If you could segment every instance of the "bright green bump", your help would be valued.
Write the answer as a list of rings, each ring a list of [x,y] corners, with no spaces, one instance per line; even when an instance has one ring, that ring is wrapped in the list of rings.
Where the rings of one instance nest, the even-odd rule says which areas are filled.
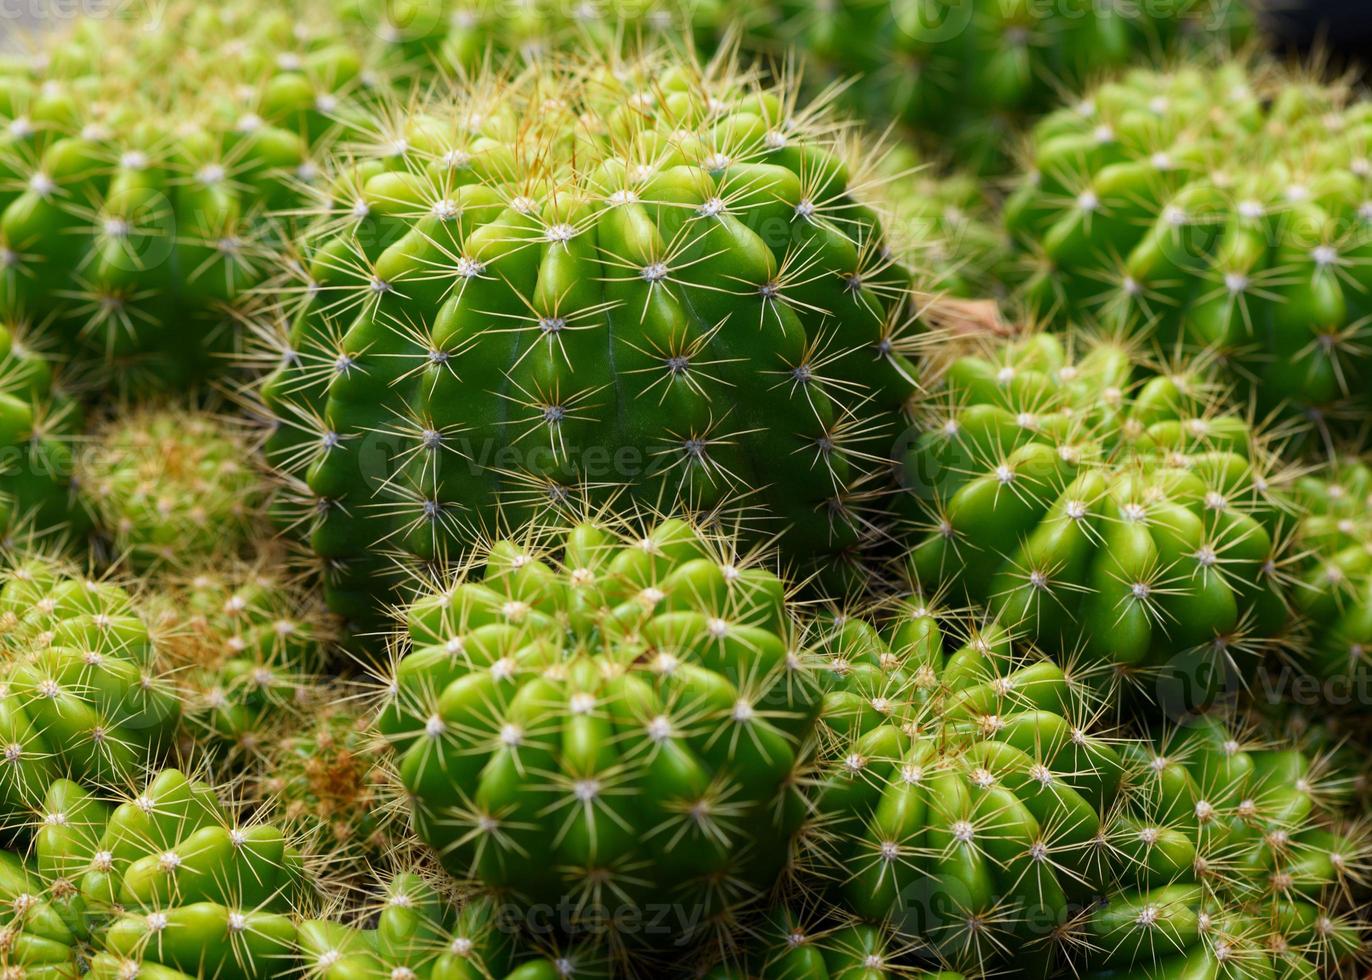
[[[1117,674],[1168,710],[1184,709],[1211,698],[1253,664],[1254,639],[1274,636],[1288,616],[1273,563],[1283,539],[1277,488],[1267,471],[1266,451],[1246,420],[1217,407],[1196,373],[1159,373],[1137,366],[1129,351],[1114,343],[1042,334],[955,360],[920,410],[920,434],[905,454],[906,486],[918,533],[908,561],[912,576],[924,589],[953,588],[1047,651]]]
[[[0,808],[8,819],[33,807],[53,781],[64,776],[85,784],[121,784],[145,772],[169,748],[181,708],[171,680],[157,666],[148,629],[125,590],[112,583],[90,581],[57,564],[35,558],[9,568],[0,591],[0,763]]]
[[[707,70],[668,56],[648,56],[610,68],[596,60],[559,63],[382,112],[368,124],[369,138],[339,160],[331,197],[309,237],[307,278],[295,291],[281,365],[262,390],[279,423],[268,450],[273,463],[297,478],[310,544],[329,565],[332,608],[366,623],[395,568],[394,552],[432,559],[582,495],[634,507],[724,510],[800,559],[847,548],[867,536],[912,381],[902,342],[908,319],[906,276],[890,259],[875,217],[859,200],[839,134],[818,109],[798,110],[791,89],[761,87],[723,68]]]
[[[94,446],[84,457],[79,482],[114,553],[138,570],[191,566],[213,558],[233,558],[244,549],[269,489],[263,477],[255,470],[251,444],[241,427],[208,413],[155,409],[120,415],[94,434]]]
[[[1030,171],[1006,206],[1006,225],[1033,266],[1025,297],[1038,310],[1097,315],[1116,327],[1221,353],[1267,411],[1284,405],[1323,422],[1337,421],[1345,408],[1366,404],[1372,274],[1367,146],[1372,120],[1368,102],[1352,102],[1342,90],[1287,80],[1270,88],[1235,63],[1215,69],[1183,68],[1164,74],[1137,71],[1092,91],[1078,105],[1047,116],[1034,130]]]
[[[1287,661],[1318,682],[1318,690],[1275,690],[1269,693],[1268,700],[1299,698],[1307,708],[1320,704],[1353,717],[1372,698],[1372,516],[1372,471],[1363,459],[1345,458],[1299,480],[1294,491],[1303,516],[1292,546],[1296,557],[1285,570],[1295,578],[1291,590],[1295,614],[1287,639]],[[1276,677],[1290,681],[1290,674]]]
[[[795,778],[820,705],[806,662],[791,646],[783,582],[678,520],[669,520],[639,535],[588,524],[483,549],[480,565],[410,606],[407,616],[411,650],[397,663],[379,728],[394,744],[401,780],[410,795],[413,827],[455,877],[508,892],[521,907],[558,907],[573,932],[606,927],[625,944],[665,947],[727,927],[737,909],[756,903],[790,866],[790,834],[806,814]]]

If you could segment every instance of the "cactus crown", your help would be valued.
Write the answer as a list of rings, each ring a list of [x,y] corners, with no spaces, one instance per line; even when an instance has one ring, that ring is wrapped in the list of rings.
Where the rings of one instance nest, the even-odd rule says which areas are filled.
[[[380,542],[426,559],[491,530],[498,512],[515,526],[582,490],[599,500],[627,486],[626,499],[656,507],[741,511],[763,533],[778,534],[799,556],[846,545],[861,537],[911,378],[903,353],[906,277],[890,260],[878,224],[848,170],[845,129],[798,104],[790,86],[768,87],[723,65],[697,66],[651,54],[611,64],[586,59],[551,63],[378,113],[341,163],[291,303],[283,366],[264,386],[279,425],[269,450],[280,466],[302,478],[315,550],[374,579],[365,558]]]

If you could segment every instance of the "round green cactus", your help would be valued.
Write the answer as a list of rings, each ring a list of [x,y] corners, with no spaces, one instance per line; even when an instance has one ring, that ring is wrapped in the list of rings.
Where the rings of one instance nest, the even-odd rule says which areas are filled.
[[[48,357],[34,347],[33,329],[25,322],[0,312],[0,530],[8,546],[32,537],[54,537],[65,543],[79,543],[89,530],[90,520],[72,482],[75,459],[73,445],[83,426],[82,409],[58,384]]]
[[[217,556],[232,558],[242,552],[268,497],[266,480],[253,469],[251,444],[242,429],[212,414],[181,409],[149,409],[118,415],[95,434],[93,450],[85,454],[77,478],[115,555],[143,572],[161,566],[190,566]]]
[[[826,732],[814,837],[829,876],[855,910],[874,921],[888,921],[942,959],[976,972],[1009,970],[1021,976],[1124,975],[1141,978],[1222,975],[1232,961],[1284,976],[1336,975],[1360,949],[1358,929],[1345,917],[1367,853],[1359,833],[1345,831],[1347,789],[1298,749],[1256,741],[1221,718],[1205,715],[1156,738],[1105,729],[1095,720],[1103,711],[1048,660],[1015,657],[1008,636],[994,628],[955,640],[926,604],[908,600],[887,611],[884,633],[858,619],[837,619],[822,642],[829,678],[822,717]]]
[[[906,320],[906,277],[888,258],[876,219],[855,197],[842,139],[815,111],[798,109],[791,90],[762,88],[734,74],[647,55],[612,69],[595,61],[533,69],[373,120],[374,135],[342,170],[311,244],[279,371],[265,382],[264,398],[278,420],[268,455],[298,479],[311,544],[330,565],[332,607],[365,622],[394,563],[392,551],[430,560],[581,494],[638,506],[735,512],[798,557],[846,547],[863,538],[911,383],[900,339]]]
[[[29,853],[0,852],[0,894],[4,899],[5,966],[21,977],[90,977],[112,980],[134,977],[177,980],[211,976],[231,980],[275,977],[293,968],[296,926],[291,915],[305,893],[305,875],[300,857],[275,827],[236,825],[208,785],[193,781],[177,770],[164,770],[121,799],[91,792],[68,780],[55,780],[35,809]]]
[[[6,571],[0,595],[0,742],[4,746],[0,770],[0,807],[8,815],[25,812],[37,804],[49,784],[64,777],[86,784],[121,784],[146,771],[170,747],[181,709],[171,680],[159,671],[147,627],[124,590],[113,583],[94,582],[48,560],[27,560]]]
[[[592,524],[570,527],[546,541],[498,542],[482,553],[481,566],[412,605],[407,615],[412,650],[398,662],[379,724],[398,752],[398,772],[411,801],[413,826],[455,876],[506,893],[522,907],[557,907],[572,931],[600,928],[629,946],[660,946],[704,934],[765,894],[790,866],[789,836],[805,810],[796,779],[818,707],[818,695],[791,647],[783,583],[771,573],[741,563],[722,545],[671,519],[638,538]]]
[[[233,350],[240,327],[235,311],[273,270],[274,212],[300,204],[299,186],[315,174],[311,150],[336,124],[340,104],[357,84],[360,57],[341,39],[295,34],[292,19],[241,4],[210,8],[178,1],[137,16],[84,18],[52,43],[48,57],[4,65],[0,120],[0,313],[35,324],[80,371],[126,391],[183,385],[214,368],[214,354]]]
[[[1034,130],[1030,173],[1006,207],[1005,222],[1031,261],[1027,298],[1036,309],[1095,314],[1124,329],[1155,332],[1165,344],[1190,344],[1220,352],[1268,409],[1286,405],[1323,420],[1366,388],[1369,299],[1369,115],[1367,103],[1349,103],[1342,91],[1287,83],[1269,93],[1239,65],[1228,64],[1212,70],[1185,67],[1170,73],[1137,72],[1098,88],[1077,106],[1049,115]]]
[[[1169,708],[1188,708],[1218,693],[1253,659],[1253,639],[1278,633],[1287,615],[1275,564],[1284,532],[1278,490],[1267,470],[1266,450],[1243,417],[1222,413],[1199,379],[1184,373],[1156,373],[1137,368],[1130,352],[1117,344],[1040,334],[955,360],[921,409],[920,434],[905,454],[905,473],[917,534],[909,559],[910,574],[923,589],[954,588],[988,609],[1003,623],[1051,652],[1111,668]]]

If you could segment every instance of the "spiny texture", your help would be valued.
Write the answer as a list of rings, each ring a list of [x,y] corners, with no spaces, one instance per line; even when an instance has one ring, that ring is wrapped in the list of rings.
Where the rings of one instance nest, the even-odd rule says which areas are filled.
[[[300,838],[310,852],[327,856],[336,876],[353,876],[366,867],[384,867],[406,838],[403,813],[398,812],[391,784],[394,777],[383,759],[384,743],[368,730],[368,719],[357,706],[344,699],[344,692],[317,688],[295,708],[300,717],[284,724],[263,748],[261,760],[255,766],[256,795],[262,799],[268,819]]]
[[[1372,267],[1369,263],[1369,103],[1349,101],[1341,90],[1284,82],[1272,90],[1237,64],[1212,69],[1184,68],[1168,73],[1135,72],[1095,90],[1077,106],[1049,115],[1034,131],[1029,174],[1006,208],[1005,221],[1032,263],[1026,298],[1040,311],[1089,312],[1130,331],[1155,333],[1166,343],[1209,348],[1225,356],[1267,408],[1287,405],[1323,420],[1350,398],[1361,402],[1366,391]]]
[[[958,160],[966,167],[994,170],[1005,167],[1010,134],[1017,132],[1028,119],[1059,104],[1061,90],[1136,61],[1143,52],[1158,57],[1188,47],[1225,46],[1245,35],[1252,25],[1244,3],[1236,1],[1182,0],[1164,5],[1095,3],[1083,0],[1046,4],[1025,0],[952,4],[944,0],[848,0],[818,4],[797,0],[777,0],[780,39],[797,46],[806,60],[831,76],[856,79],[849,94],[868,118],[901,122],[922,134],[937,136],[956,147]]]
[[[169,746],[181,711],[171,681],[157,669],[150,634],[127,593],[116,584],[93,582],[54,562],[35,559],[18,562],[6,571],[0,591],[0,808],[5,816],[26,812],[40,801],[47,786],[64,777],[85,784],[121,784],[147,770]]]
[[[1218,718],[1202,717],[1157,739],[1107,731],[1093,722],[1098,713],[1050,661],[1014,659],[1007,637],[992,630],[953,641],[929,607],[913,601],[888,610],[884,633],[859,620],[839,619],[823,644],[831,677],[822,715],[826,734],[815,835],[831,879],[856,910],[876,921],[889,921],[940,959],[999,976],[1128,976],[1142,978],[1243,975],[1337,976],[1361,947],[1358,930],[1344,915],[1365,872],[1366,846],[1341,828],[1347,788],[1325,778],[1321,761],[1292,748],[1260,744]]]
[[[1320,683],[1317,691],[1285,689],[1271,692],[1275,696],[1302,696],[1309,707],[1317,703],[1336,710],[1356,714],[1372,696],[1372,518],[1372,471],[1363,459],[1344,457],[1296,482],[1294,493],[1302,520],[1293,544],[1296,554],[1288,569],[1294,580],[1290,590],[1294,615],[1288,634],[1284,637],[1288,663]]]
[[[484,980],[598,980],[612,976],[604,959],[592,946],[542,948],[519,933],[520,923],[502,912],[501,906],[484,899],[470,898],[458,909],[417,873],[402,873],[383,883],[373,906],[356,925],[338,917],[303,921],[300,927],[301,957],[308,977],[324,980]]]
[[[1205,702],[1251,664],[1252,638],[1273,636],[1287,616],[1273,564],[1282,535],[1276,488],[1267,472],[1266,451],[1243,417],[1223,413],[1195,375],[1138,369],[1128,350],[1113,343],[1041,334],[956,360],[920,409],[920,433],[905,455],[905,474],[918,534],[909,558],[910,575],[928,592],[947,587],[965,594],[1047,652],[1109,667],[1169,711]]]
[[[171,408],[134,411],[117,415],[93,435],[94,446],[84,455],[78,479],[115,556],[139,570],[194,565],[216,556],[231,560],[243,550],[269,493],[265,479],[254,470],[251,445],[242,429],[210,413]]]
[[[902,348],[907,277],[889,259],[874,215],[859,203],[862,179],[850,173],[844,131],[796,105],[793,91],[760,87],[749,78],[652,55],[626,62],[574,61],[497,78],[373,119],[374,139],[353,146],[355,160],[340,159],[334,191],[311,241],[281,368],[265,383],[264,397],[278,424],[268,452],[280,468],[298,476],[310,543],[330,565],[332,607],[361,620],[392,563],[387,548],[428,560],[585,491],[594,499],[628,488],[627,502],[702,510],[739,508],[762,534],[778,534],[796,557],[847,547],[864,535],[910,383]]]
[[[213,352],[233,349],[236,309],[271,268],[268,244],[277,232],[267,213],[299,204],[298,182],[312,178],[311,149],[331,127],[340,102],[356,84],[359,58],[345,43],[294,32],[292,19],[242,3],[216,7],[176,2],[139,15],[84,18],[39,58],[0,64],[0,315],[52,338],[55,349],[96,380],[138,393],[150,386],[183,385],[210,369]]]
[[[65,542],[79,542],[89,529],[90,520],[72,482],[75,454],[71,443],[83,428],[83,412],[58,383],[48,357],[34,347],[33,331],[0,312],[0,532],[8,548],[31,536],[49,536]]]
[[[571,932],[604,931],[607,943],[663,947],[705,936],[767,892],[788,867],[790,834],[806,809],[794,781],[818,707],[818,694],[790,645],[783,583],[770,572],[740,564],[725,546],[672,519],[635,538],[587,523],[543,540],[502,541],[483,551],[480,565],[409,608],[410,651],[397,665],[379,726],[395,745],[401,779],[411,798],[413,827],[457,878],[500,891],[524,907],[558,909],[559,925]]]
[[[189,755],[220,760],[232,769],[260,756],[281,730],[298,721],[308,704],[308,693],[324,669],[333,631],[333,621],[315,598],[281,571],[282,555],[270,549],[258,561],[235,563],[214,562],[216,566],[182,580],[168,579],[148,601],[157,635],[158,663],[175,679],[185,712],[180,735]]]
[[[889,927],[852,920],[839,908],[816,911],[800,907],[781,906],[770,911],[760,922],[744,927],[745,938],[738,965],[723,965],[703,974],[705,980],[891,980],[964,980],[963,975],[949,971],[930,972],[918,968],[911,955],[916,947]]]
[[[296,929],[290,914],[304,892],[301,860],[279,831],[269,826],[238,826],[208,786],[166,769],[123,797],[90,792],[67,780],[54,781],[34,813],[27,855],[10,849],[0,853],[0,896],[3,900],[0,955],[7,977],[180,980],[202,977],[233,980],[279,977],[291,969]]]

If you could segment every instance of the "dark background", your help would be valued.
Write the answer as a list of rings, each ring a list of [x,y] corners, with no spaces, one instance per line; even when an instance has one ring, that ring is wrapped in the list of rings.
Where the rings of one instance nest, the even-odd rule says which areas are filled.
[[[1265,23],[1276,49],[1293,54],[1305,54],[1315,51],[1328,55],[1339,67],[1351,67],[1360,64],[1365,69],[1372,60],[1372,0],[1266,0]]]

